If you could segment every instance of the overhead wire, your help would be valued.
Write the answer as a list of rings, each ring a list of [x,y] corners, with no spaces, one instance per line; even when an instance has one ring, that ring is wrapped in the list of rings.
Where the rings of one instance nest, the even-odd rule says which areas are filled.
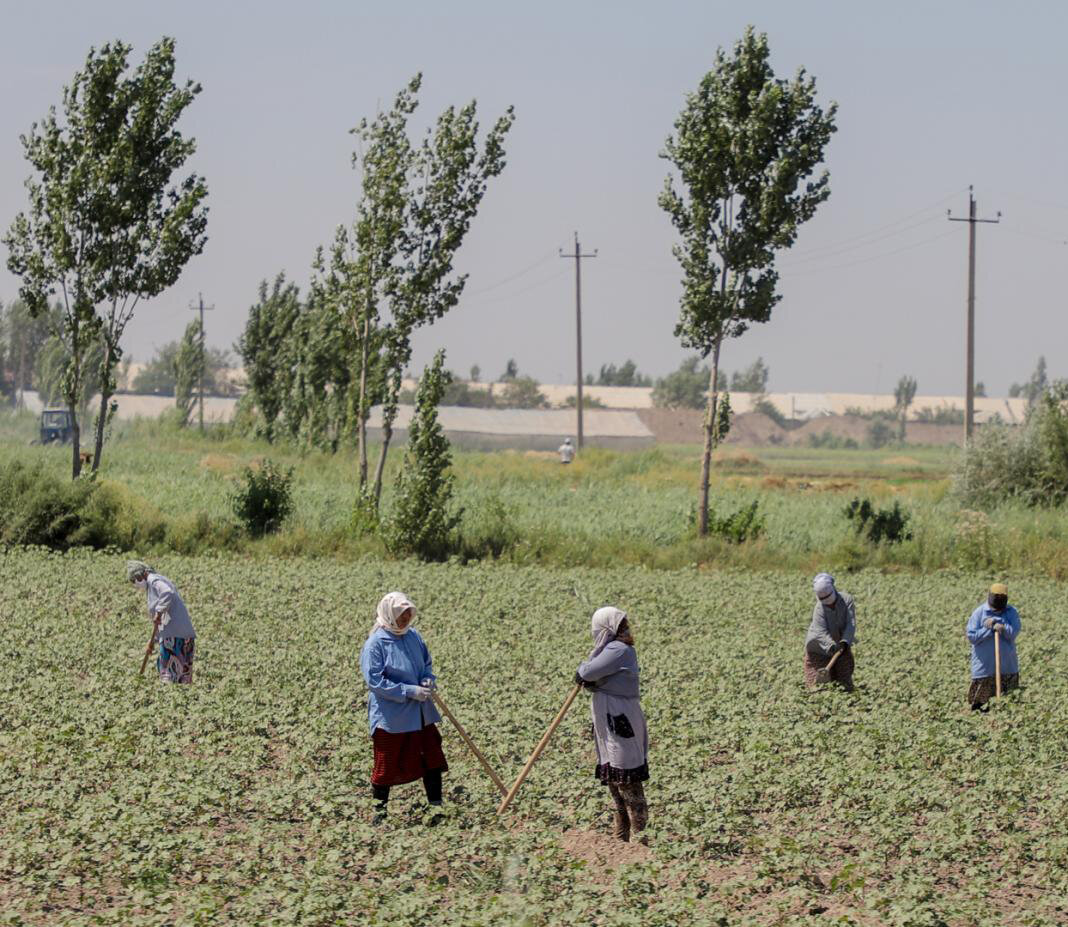
[[[469,293],[468,296],[475,296],[495,290],[525,275],[531,271],[541,266],[551,259],[557,256],[555,252],[550,252],[541,257],[533,263],[501,279],[494,283]]]
[[[843,269],[879,260],[910,250],[927,245],[956,233],[954,229],[950,228],[938,235],[883,253],[840,264],[823,267],[806,268],[796,271],[788,271],[783,276],[787,278]]]

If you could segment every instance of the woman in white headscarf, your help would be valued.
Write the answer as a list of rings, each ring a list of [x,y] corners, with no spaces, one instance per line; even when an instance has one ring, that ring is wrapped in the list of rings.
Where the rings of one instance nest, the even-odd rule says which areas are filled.
[[[435,682],[430,653],[419,633],[411,626],[416,614],[415,607],[402,592],[390,592],[379,601],[374,625],[361,653],[361,670],[369,691],[368,716],[374,752],[372,792],[377,802],[377,820],[384,819],[391,786],[422,779],[428,803],[435,808],[442,805],[442,774],[448,767],[441,746],[441,737],[436,725],[441,719],[431,697]]]
[[[593,692],[591,707],[598,762],[595,771],[595,778],[607,786],[612,797],[615,835],[623,842],[646,827],[648,812],[642,783],[648,779],[648,740],[645,718],[639,702],[639,669],[633,638],[625,611],[606,605],[592,615],[593,650],[576,672],[575,681]]]
[[[173,582],[141,561],[133,560],[126,563],[126,574],[129,582],[147,594],[148,616],[154,623],[154,638],[159,648],[156,664],[160,680],[165,683],[192,684],[196,633],[185,604]]]
[[[803,668],[806,685],[810,687],[823,683],[834,682],[852,692],[855,663],[852,650],[856,635],[855,603],[852,595],[837,589],[833,576],[822,571],[813,579],[813,590],[817,600],[808,632],[806,636]],[[834,665],[829,665],[837,653]]]

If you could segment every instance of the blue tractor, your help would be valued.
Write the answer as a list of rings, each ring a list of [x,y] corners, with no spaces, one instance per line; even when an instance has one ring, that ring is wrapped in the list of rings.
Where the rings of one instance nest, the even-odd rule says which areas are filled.
[[[41,415],[40,424],[40,444],[61,443],[66,443],[71,440],[72,430],[72,423],[69,409],[44,409]]]

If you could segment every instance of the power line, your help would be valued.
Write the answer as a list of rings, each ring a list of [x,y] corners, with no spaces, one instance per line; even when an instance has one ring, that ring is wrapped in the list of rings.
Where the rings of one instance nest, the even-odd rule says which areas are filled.
[[[591,254],[582,253],[576,230],[574,234],[574,254],[565,254],[561,248],[558,257],[571,259],[575,261],[576,348],[577,366],[576,397],[577,423],[577,447],[580,451],[583,446],[583,397],[582,340],[581,311],[581,261],[584,259],[597,258],[597,249]]]
[[[485,304],[510,300],[554,281],[565,275],[566,271],[562,270],[558,270],[550,275],[540,279],[517,291],[496,296],[473,300],[473,302]]]
[[[510,282],[523,276],[533,270],[547,263],[556,255],[550,252],[535,262],[520,270],[500,280],[493,284],[471,292],[469,296],[475,296],[483,294],[499,288]]]
[[[798,261],[791,262],[790,266],[798,264],[816,263],[843,254],[866,248],[879,242],[941,220],[939,216],[931,216],[920,221],[896,230],[891,231],[867,241],[861,242],[819,255],[806,257],[802,256]]]
[[[788,270],[784,277],[792,277],[822,273],[829,271],[840,270],[880,260],[901,253],[921,247],[952,235],[952,230],[879,254],[840,264],[823,267],[808,268],[792,272]]]

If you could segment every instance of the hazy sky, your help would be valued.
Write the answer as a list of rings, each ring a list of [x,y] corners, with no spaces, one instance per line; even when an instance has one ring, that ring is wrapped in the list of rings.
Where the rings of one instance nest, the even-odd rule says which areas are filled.
[[[424,72],[421,125],[447,105],[477,98],[484,127],[511,103],[517,111],[504,174],[491,187],[457,263],[470,274],[466,296],[449,317],[417,335],[415,366],[444,345],[450,368],[497,376],[509,357],[544,383],[574,381],[574,262],[557,257],[578,230],[584,250],[600,250],[583,268],[584,354],[587,371],[631,357],[650,375],[667,373],[685,356],[673,336],[679,289],[670,222],[655,202],[668,166],[657,156],[685,97],[710,67],[717,46],[731,46],[749,22],[769,34],[776,72],[788,77],[801,65],[817,78],[821,100],[839,103],[838,127],[828,153],[832,196],[780,261],[783,298],[771,321],[724,347],[723,364],[732,371],[763,355],[775,390],[888,391],[903,372],[916,376],[921,394],[962,392],[967,226],[945,221],[947,207],[966,215],[968,185],[974,183],[981,215],[1004,214],[1002,225],[979,228],[977,291],[977,375],[994,395],[1027,376],[1043,353],[1053,375],[1068,376],[1064,272],[1068,250],[1068,107],[1067,4],[1056,2],[588,2],[230,2],[4,2],[0,30],[0,227],[24,207],[26,166],[18,136],[47,111],[91,47],[117,37],[134,44],[134,59],[163,34],[176,37],[179,72],[205,87],[182,124],[200,143],[194,164],[210,185],[209,244],[170,291],[140,308],[127,333],[128,352],[143,361],[157,345],[180,336],[199,290],[216,307],[207,320],[209,343],[229,347],[240,333],[260,280],[284,271],[305,289],[314,250],[352,217],[359,192],[348,129],[388,101],[415,71]],[[18,281],[0,269],[0,302],[14,298]]]

